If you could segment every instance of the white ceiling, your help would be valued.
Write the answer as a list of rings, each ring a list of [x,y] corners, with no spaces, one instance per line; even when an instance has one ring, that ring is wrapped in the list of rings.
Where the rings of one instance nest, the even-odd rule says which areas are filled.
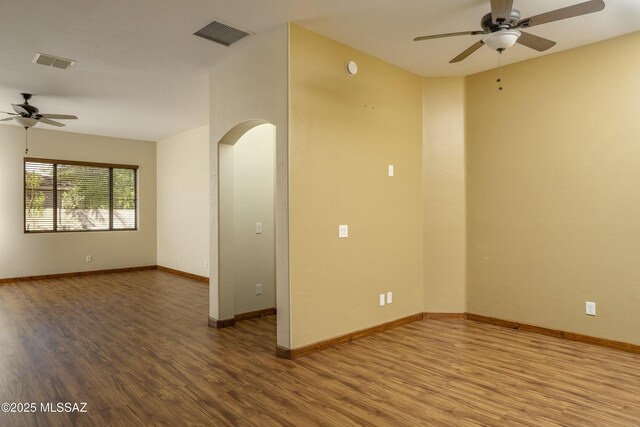
[[[449,60],[478,40],[482,36],[467,36],[418,42],[411,41],[419,35],[480,29],[480,18],[489,11],[489,0],[118,0],[0,0],[0,110],[11,111],[10,103],[20,101],[19,92],[36,93],[31,103],[45,113],[76,114],[80,120],[67,122],[66,131],[151,140],[156,140],[208,123],[208,68],[248,42],[248,38],[228,48],[191,35],[215,18],[259,34],[289,20],[404,68],[425,76],[466,75],[497,67],[497,54],[484,47],[459,64],[448,64]],[[557,45],[544,54],[553,53],[640,30],[640,0],[606,0],[606,8],[603,12],[530,28],[529,32],[557,41]],[[515,6],[526,17],[577,3],[582,0],[515,0]],[[37,51],[76,60],[78,64],[64,71],[31,63]],[[503,63],[511,63],[542,55],[517,44],[503,55]]]

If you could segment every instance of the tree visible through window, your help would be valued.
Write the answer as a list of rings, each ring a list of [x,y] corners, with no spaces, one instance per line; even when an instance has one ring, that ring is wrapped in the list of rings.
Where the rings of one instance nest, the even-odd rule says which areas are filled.
[[[121,230],[133,230],[137,228],[137,166],[112,165],[93,163],[35,159],[25,159],[24,172],[25,232],[80,231]]]

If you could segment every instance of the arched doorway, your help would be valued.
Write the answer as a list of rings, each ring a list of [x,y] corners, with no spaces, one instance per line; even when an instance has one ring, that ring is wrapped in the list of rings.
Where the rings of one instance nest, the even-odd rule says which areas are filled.
[[[289,308],[288,243],[288,192],[287,147],[286,132],[282,136],[273,124],[264,120],[248,120],[235,126],[219,139],[212,133],[211,148],[211,235],[210,326],[219,327],[229,326],[235,324],[235,316],[246,312],[278,307],[277,333],[279,346],[289,348],[290,330]],[[231,160],[237,152],[245,159],[238,164],[246,166],[262,157],[260,176],[271,173],[271,179],[258,178],[255,171],[244,174],[243,182],[245,193],[263,195],[271,188],[271,201],[263,205],[262,210],[249,206],[242,200],[234,200],[233,182],[235,161]],[[237,244],[234,235],[240,229],[241,242]],[[265,144],[257,150],[251,150],[261,143]],[[268,147],[272,150],[270,155],[264,154]],[[249,263],[250,268],[243,268],[243,262]],[[260,155],[246,157],[247,152]],[[270,209],[271,217],[264,212]],[[272,207],[263,208],[270,203]],[[261,290],[255,285],[262,285]]]
[[[236,140],[221,141],[218,147],[219,233],[219,280],[222,287],[233,288],[233,301],[225,302],[233,307],[235,318],[262,314],[274,313],[276,306],[275,238],[275,126],[265,123],[249,129]]]

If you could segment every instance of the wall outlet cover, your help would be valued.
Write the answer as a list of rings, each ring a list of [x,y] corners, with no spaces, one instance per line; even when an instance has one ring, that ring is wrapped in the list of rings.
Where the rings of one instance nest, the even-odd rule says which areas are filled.
[[[385,304],[385,295],[384,293],[379,295],[379,306],[384,306]]]

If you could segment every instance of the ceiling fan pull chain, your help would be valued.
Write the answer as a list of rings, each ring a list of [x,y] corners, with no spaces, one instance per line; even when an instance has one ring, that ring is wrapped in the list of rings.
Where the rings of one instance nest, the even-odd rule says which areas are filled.
[[[499,51],[498,64],[498,77],[496,81],[498,84],[498,90],[501,91],[503,90],[502,81],[503,68],[502,67],[502,53],[503,52]]]
[[[25,154],[28,154],[29,149],[28,148],[28,128],[25,128]]]

